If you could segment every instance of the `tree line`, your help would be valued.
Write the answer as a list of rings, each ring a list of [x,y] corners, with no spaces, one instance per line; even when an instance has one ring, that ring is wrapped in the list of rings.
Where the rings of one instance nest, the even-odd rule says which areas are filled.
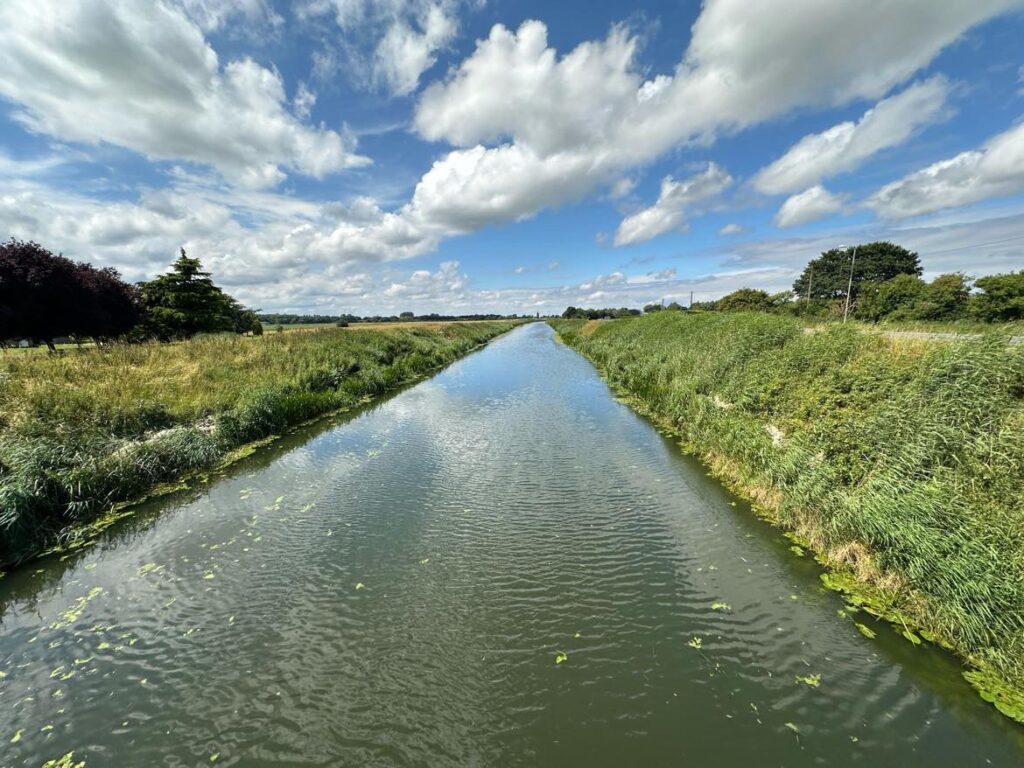
[[[472,320],[482,320],[487,321],[533,317],[532,315],[502,314],[484,314],[478,313],[454,315],[433,313],[418,315],[411,311],[393,315],[375,315],[361,316],[353,314],[328,315],[320,314],[266,313],[260,313],[256,316],[264,326],[291,325],[334,324],[339,325],[353,323],[395,323],[415,321],[420,322],[442,322]]]
[[[589,320],[600,319],[612,319],[616,318],[640,315],[640,310],[623,307],[619,308],[591,309],[580,308],[569,306],[562,314],[562,318],[569,319],[585,319]]]
[[[856,257],[853,248],[828,250],[808,263],[790,290],[772,294],[760,289],[744,287],[713,301],[695,302],[687,309],[673,301],[670,305],[649,304],[643,308],[645,313],[668,310],[741,311],[770,312],[822,319],[848,316],[868,322],[897,321],[952,321],[969,319],[987,323],[1009,322],[1024,319],[1024,271],[972,278],[960,273],[941,274],[929,282],[921,278],[923,272],[918,254],[891,242],[881,241],[856,246]],[[617,317],[637,310],[585,310],[569,307],[562,317],[596,318]]]
[[[100,344],[118,339],[167,341],[188,338],[198,333],[228,332],[262,334],[262,326],[255,313],[216,286],[198,259],[189,257],[183,249],[169,271],[147,282],[128,284],[116,270],[73,261],[36,243],[13,239],[0,245],[0,344],[27,340],[34,344],[45,344],[54,351],[57,338],[78,342],[90,338]]]

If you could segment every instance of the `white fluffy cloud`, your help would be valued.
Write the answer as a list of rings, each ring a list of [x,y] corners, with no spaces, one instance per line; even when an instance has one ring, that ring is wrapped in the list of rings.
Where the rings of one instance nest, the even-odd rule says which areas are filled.
[[[299,5],[299,16],[315,19],[329,14],[333,16],[343,36],[337,43],[346,60],[348,71],[365,85],[382,89],[393,95],[406,96],[417,90],[421,76],[437,62],[437,53],[450,45],[458,32],[457,13],[464,0],[307,0]],[[319,53],[320,68],[334,54]]]
[[[765,194],[791,193],[806,189],[834,175],[854,170],[867,159],[881,150],[899,145],[944,114],[949,85],[945,78],[938,76],[912,86],[900,93],[881,101],[855,122],[849,121],[838,124],[823,132],[805,136],[784,155],[760,171],[754,178],[754,187]]]
[[[1013,195],[1024,191],[1024,122],[991,139],[979,149],[964,152],[952,158],[938,162],[885,186],[867,200],[866,205],[885,218],[901,219],[974,203],[992,197]]]
[[[687,179],[678,181],[666,176],[662,181],[659,197],[653,206],[643,209],[623,219],[618,228],[614,240],[615,245],[620,246],[643,242],[673,230],[678,230],[684,226],[687,209],[697,203],[718,196],[732,183],[732,178],[725,170],[713,163],[709,163],[706,170]]]
[[[384,295],[391,299],[402,298],[410,301],[432,299],[442,296],[457,300],[461,298],[468,279],[466,275],[459,272],[459,263],[455,261],[446,261],[441,263],[437,271],[415,270],[406,281],[394,282],[384,291]]]
[[[245,58],[222,65],[198,27],[181,13],[156,1],[124,0],[115,4],[85,0],[8,0],[0,5],[0,93],[18,105],[14,116],[31,131],[82,144],[112,143],[160,160],[186,160],[211,166],[231,179],[251,186],[268,186],[283,180],[286,169],[318,177],[366,161],[353,153],[351,142],[338,132],[304,124],[289,111],[281,75]]]
[[[785,201],[775,217],[775,221],[778,226],[783,228],[792,227],[811,222],[842,210],[843,206],[843,198],[833,194],[819,184],[798,194],[792,196]]]
[[[498,25],[444,81],[423,91],[413,122],[422,137],[449,145],[421,178],[408,202],[388,211],[369,198],[326,206],[238,185],[271,186],[289,172],[320,176],[363,162],[342,131],[306,123],[314,92],[298,87],[290,100],[280,74],[247,58],[221,62],[202,31],[225,28],[233,14],[258,15],[272,5],[255,0],[9,0],[0,4],[0,91],[28,129],[69,143],[118,145],[157,159],[183,161],[216,169],[228,181],[178,172],[168,190],[141,192],[123,202],[103,203],[38,180],[42,168],[0,162],[0,228],[20,237],[38,237],[74,256],[123,267],[133,278],[153,275],[182,244],[197,251],[246,302],[269,308],[328,307],[339,294],[371,312],[393,284],[395,302],[430,283],[460,301],[505,308],[617,297],[640,296],[635,278],[611,276],[545,292],[470,291],[455,266],[418,276],[391,275],[394,260],[427,254],[446,237],[513,220],[610,188],[674,147],[701,142],[804,108],[830,107],[859,99],[878,100],[906,81],[967,30],[1024,0],[862,0],[778,0],[770,4],[731,0],[706,0],[673,72],[648,75],[636,61],[638,40],[623,27],[561,55],[548,44],[545,25],[529,21],[514,32]],[[331,13],[344,34],[366,46],[369,79],[396,93],[411,93],[455,32],[456,0],[307,0],[303,6],[307,20]],[[675,197],[683,182],[672,181],[630,238],[681,224],[684,208]],[[783,205],[787,225],[842,204],[834,195],[812,188]],[[1013,187],[979,159],[987,179],[970,194]],[[995,141],[977,154],[1001,158],[1007,176],[1015,156]],[[321,52],[323,77],[344,49]],[[879,118],[864,117],[852,130],[862,135]],[[668,278],[651,283],[674,291]]]
[[[375,74],[390,91],[397,95],[407,95],[415,91],[419,84],[420,76],[436,62],[436,52],[452,40],[456,31],[455,21],[438,5],[430,5],[422,22],[422,30],[417,30],[405,21],[398,21],[390,27],[375,51]]]
[[[587,41],[561,58],[548,46],[546,25],[539,21],[525,21],[516,33],[498,24],[447,82],[433,84],[425,90],[416,109],[415,124],[421,135],[430,140],[444,140],[461,147],[510,139],[533,150],[540,158],[586,146],[600,146],[607,142],[615,125],[635,103],[641,79],[632,67],[637,42],[622,28],[615,28],[604,41]]]
[[[545,24],[528,20],[515,32],[498,25],[444,81],[427,87],[418,104],[413,124],[424,138],[462,147],[435,163],[428,176],[449,181],[445,189],[462,189],[468,196],[445,203],[445,210],[458,210],[460,220],[486,223],[524,218],[545,207],[575,199],[682,144],[705,141],[803,107],[839,105],[858,98],[876,99],[906,80],[971,27],[1023,3],[1019,0],[982,0],[970,4],[952,0],[868,0],[856,4],[840,0],[781,0],[771,3],[750,3],[745,0],[707,0],[692,30],[692,40],[674,73],[644,77],[635,60],[638,41],[622,27],[613,28],[605,40],[587,41],[561,57],[548,43]],[[492,187],[495,178],[506,180],[500,193]],[[473,195],[482,188],[489,193],[478,202]]]

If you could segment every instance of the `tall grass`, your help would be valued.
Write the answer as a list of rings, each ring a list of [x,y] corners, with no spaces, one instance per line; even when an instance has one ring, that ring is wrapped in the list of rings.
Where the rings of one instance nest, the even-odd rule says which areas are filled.
[[[138,497],[157,485],[194,470],[212,467],[235,447],[275,434],[318,415],[357,404],[363,398],[379,394],[452,361],[482,343],[512,327],[512,322],[481,322],[373,330],[328,329],[260,337],[216,336],[175,344],[139,344],[69,351],[57,356],[0,353],[0,565],[20,562],[50,545],[72,526],[89,520],[116,502]]]
[[[952,344],[890,338],[835,324],[815,334],[804,334],[796,321],[767,315],[663,313],[587,326],[576,320],[553,323],[562,339],[591,359],[614,385],[681,434],[689,448],[705,457],[737,485],[766,504],[782,526],[799,531],[823,554],[885,591],[894,615],[906,616],[979,667],[994,670],[1019,693],[1024,685],[1024,347],[1008,345],[1002,335]]]

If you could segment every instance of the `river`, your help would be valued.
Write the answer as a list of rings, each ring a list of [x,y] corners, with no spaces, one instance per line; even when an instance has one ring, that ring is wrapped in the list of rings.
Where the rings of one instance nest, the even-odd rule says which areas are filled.
[[[293,434],[206,485],[148,505],[105,532],[95,546],[70,558],[37,561],[0,580],[0,765],[37,767],[70,751],[89,768],[105,766],[846,766],[1019,766],[1024,764],[1024,731],[984,704],[960,677],[958,663],[937,649],[913,646],[887,625],[845,611],[841,597],[822,588],[819,567],[705,474],[705,470],[612,396],[588,362],[558,342],[548,326],[536,323],[515,330],[436,375],[354,415]]]

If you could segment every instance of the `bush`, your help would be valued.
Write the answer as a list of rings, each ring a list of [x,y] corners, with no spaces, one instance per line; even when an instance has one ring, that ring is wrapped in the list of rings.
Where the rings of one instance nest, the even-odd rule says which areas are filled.
[[[1006,322],[1024,319],[1024,270],[1017,272],[983,277],[976,280],[974,286],[982,292],[972,298],[970,304],[970,313],[984,322]]]
[[[749,311],[768,311],[774,306],[768,293],[762,290],[746,288],[741,288],[719,299],[716,304],[717,310],[726,312]]]
[[[886,282],[870,282],[863,285],[857,303],[855,317],[872,322],[877,322],[890,317],[899,312],[907,312],[924,296],[926,289],[925,282],[915,275],[899,275]]]

